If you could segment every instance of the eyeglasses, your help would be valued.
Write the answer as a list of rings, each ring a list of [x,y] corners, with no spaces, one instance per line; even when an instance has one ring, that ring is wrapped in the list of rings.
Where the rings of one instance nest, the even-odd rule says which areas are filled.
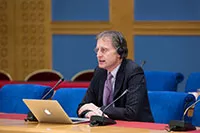
[[[95,47],[94,52],[97,54],[100,49],[100,52],[104,54],[108,52],[110,50],[106,48],[102,48],[98,49],[100,48],[96,48]]]

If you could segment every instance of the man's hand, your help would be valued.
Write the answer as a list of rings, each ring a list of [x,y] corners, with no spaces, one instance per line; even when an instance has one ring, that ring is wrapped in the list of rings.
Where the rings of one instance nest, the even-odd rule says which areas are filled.
[[[91,116],[96,115],[95,112],[91,111],[89,112],[85,115],[85,117],[90,119]]]
[[[84,105],[79,109],[78,113],[81,114],[83,111],[88,110],[94,111],[98,109],[98,107],[92,103],[89,103]]]
[[[90,119],[91,116],[95,115],[102,116],[102,112],[103,113],[99,108],[97,111],[96,109],[96,112],[91,111],[86,114],[85,117]],[[104,117],[108,117],[107,118],[109,117],[105,114],[104,113]]]
[[[88,118],[89,118],[94,115],[98,115],[101,116],[103,112],[101,111],[99,107],[98,107],[92,103],[89,103],[84,105],[79,109],[78,113],[80,114],[84,111],[87,110],[91,110],[84,116]],[[106,115],[105,115],[106,117],[108,116]]]

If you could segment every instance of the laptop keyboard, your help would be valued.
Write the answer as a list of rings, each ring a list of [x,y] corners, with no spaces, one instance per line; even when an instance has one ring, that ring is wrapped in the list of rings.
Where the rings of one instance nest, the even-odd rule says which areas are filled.
[[[76,119],[72,119],[71,118],[72,122],[77,122],[82,120],[80,120]]]
[[[74,122],[86,122],[90,120],[86,118],[82,118],[70,117],[71,121]]]

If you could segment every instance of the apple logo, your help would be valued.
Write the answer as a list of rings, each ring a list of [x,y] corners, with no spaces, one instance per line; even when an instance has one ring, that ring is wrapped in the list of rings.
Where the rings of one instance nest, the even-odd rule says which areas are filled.
[[[47,109],[45,109],[44,112],[45,114],[50,115],[51,115],[51,112]]]

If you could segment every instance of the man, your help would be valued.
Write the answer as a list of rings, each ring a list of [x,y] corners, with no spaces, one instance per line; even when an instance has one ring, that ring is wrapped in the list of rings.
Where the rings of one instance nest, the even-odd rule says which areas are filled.
[[[121,33],[116,31],[105,31],[97,35],[97,42],[96,46],[95,51],[97,55],[98,62],[98,66],[95,70],[93,78],[85,96],[79,106],[77,110],[79,117],[85,117],[89,118],[94,115],[102,115],[102,111],[104,111],[106,117],[117,120],[137,121],[148,122],[153,122],[154,120],[151,112],[149,103],[148,98],[144,73],[141,67],[134,62],[126,58],[128,54],[127,44],[125,39]],[[104,110],[106,106],[123,93],[127,88],[128,92],[118,100],[111,106],[105,110]]]

